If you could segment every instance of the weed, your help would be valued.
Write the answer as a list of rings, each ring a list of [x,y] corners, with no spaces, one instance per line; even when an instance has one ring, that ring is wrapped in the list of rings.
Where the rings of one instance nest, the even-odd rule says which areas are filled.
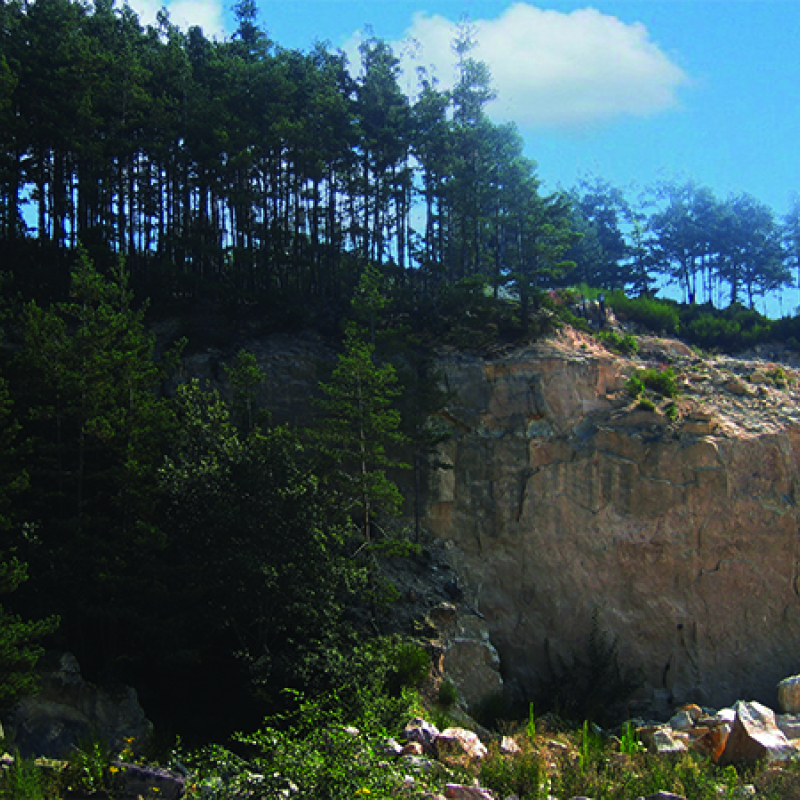
[[[533,702],[529,702],[529,708],[528,719],[526,725],[526,733],[529,740],[533,741],[536,735],[536,724],[534,714],[534,706]]]
[[[112,777],[109,768],[111,754],[107,745],[97,737],[81,740],[75,750],[69,758],[66,775],[69,790],[89,794],[108,792]]]
[[[630,721],[623,726],[620,742],[620,752],[629,755],[634,755],[643,752],[646,748],[639,739],[634,725]]]
[[[41,770],[37,767],[32,759],[25,759],[17,752],[14,756],[13,765],[6,771],[0,784],[0,797],[7,798],[11,800],[42,800],[46,797],[45,790],[45,784]]]
[[[490,749],[481,764],[479,780],[482,786],[493,791],[497,797],[515,796],[525,800],[537,800],[548,796],[548,789],[547,771],[541,755],[528,744],[524,744],[521,752],[513,756],[501,753],[495,743]]]

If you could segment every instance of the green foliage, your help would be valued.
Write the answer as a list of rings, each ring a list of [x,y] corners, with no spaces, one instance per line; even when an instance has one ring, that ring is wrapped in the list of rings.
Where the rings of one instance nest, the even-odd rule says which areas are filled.
[[[606,347],[617,352],[627,356],[633,356],[637,354],[639,350],[639,344],[637,338],[630,334],[621,335],[613,331],[600,331],[597,335],[598,339],[603,342]]]
[[[681,320],[677,304],[672,301],[660,300],[644,295],[637,298],[630,298],[621,290],[607,292],[606,303],[608,307],[612,309],[619,320],[640,325],[652,332],[674,335],[681,331]]]
[[[36,693],[38,686],[38,681],[34,671],[37,662],[44,652],[40,644],[41,639],[54,632],[58,626],[59,619],[54,617],[34,622],[28,622],[0,607],[0,708],[10,707],[21,695]],[[12,592],[27,579],[26,567],[15,556],[0,561],[0,594]]]
[[[626,390],[631,397],[637,398],[643,393],[645,388],[644,383],[638,371],[634,371],[631,375],[626,383]]]
[[[635,407],[640,410],[650,412],[654,412],[657,410],[657,406],[655,404],[651,399],[646,397],[641,397]]]
[[[586,772],[603,759],[605,750],[601,732],[597,730],[595,726],[585,719],[579,733],[578,752],[579,757],[578,762],[579,768],[582,772]]]
[[[196,381],[180,388],[176,399],[181,433],[160,474],[165,500],[165,525],[171,532],[171,541],[163,559],[176,589],[163,601],[175,619],[164,633],[176,638],[164,642],[164,655],[178,671],[187,659],[204,663],[237,654],[253,685],[266,699],[287,685],[305,689],[323,687],[344,669],[344,653],[354,646],[356,631],[345,615],[346,605],[355,605],[366,589],[366,572],[362,562],[351,557],[350,537],[337,520],[336,501],[309,469],[305,448],[288,428],[256,429],[243,436],[231,422],[225,405],[214,391],[203,391]]]
[[[626,385],[626,389],[631,396],[637,397],[646,389],[666,398],[676,398],[679,394],[675,373],[672,368],[648,368],[643,370],[637,370],[631,375]]]
[[[360,714],[349,714],[334,694],[313,700],[301,698],[294,712],[269,717],[258,732],[236,736],[238,743],[246,747],[247,755],[244,759],[218,747],[205,748],[190,765],[197,770],[198,782],[191,796],[230,798],[244,794],[256,798],[271,798],[287,792],[301,800],[350,800],[361,797],[390,798],[400,792],[407,769],[387,762],[380,746],[390,735],[384,724],[383,701],[373,695],[371,701],[362,702]],[[430,779],[421,773],[415,775],[419,793],[431,787]]]
[[[174,424],[168,400],[158,395],[163,379],[178,357],[174,351],[157,362],[155,355],[155,336],[145,328],[144,309],[133,310],[127,272],[120,264],[106,276],[96,269],[84,251],[79,251],[73,268],[70,299],[45,310],[35,303],[27,304],[22,322],[24,343],[14,368],[16,402],[27,408],[24,431],[29,443],[25,456],[31,486],[17,512],[36,533],[35,538],[18,535],[13,543],[30,566],[33,579],[20,595],[38,615],[57,607],[62,618],[62,630],[89,675],[101,666],[113,672],[122,656],[120,647],[128,647],[137,636],[145,636],[149,621],[144,618],[141,587],[154,578],[146,573],[152,557],[163,545],[163,533],[154,525],[158,467]],[[42,586],[37,579],[46,572],[48,581]]]
[[[104,795],[110,792],[112,785],[112,773],[110,766],[112,755],[107,745],[98,738],[90,738],[79,742],[77,747],[69,757],[64,779],[70,792],[82,793],[90,795],[99,794]]]
[[[482,761],[480,767],[480,785],[494,792],[495,796],[504,798],[515,796],[523,800],[545,800],[548,796],[548,773],[546,759],[529,742],[523,742],[521,753],[511,756],[501,753],[496,742],[489,746],[487,755]]]
[[[394,516],[399,513],[402,500],[398,487],[387,475],[387,469],[405,467],[403,463],[390,455],[390,447],[396,447],[406,440],[400,429],[401,415],[391,404],[399,394],[395,369],[389,364],[375,364],[375,346],[365,341],[363,333],[354,323],[347,326],[344,350],[339,357],[330,382],[320,386],[326,396],[318,402],[325,415],[312,433],[326,462],[326,468],[332,471],[334,485],[344,501],[346,509],[355,515],[366,540],[371,540],[376,516],[382,514]]]
[[[404,639],[386,641],[383,656],[387,663],[386,671],[385,686],[391,696],[399,696],[404,688],[418,688],[429,677],[431,668],[431,657],[429,652],[416,642]]]
[[[448,679],[444,679],[440,684],[437,694],[437,703],[445,708],[449,708],[455,705],[458,699],[458,692],[453,682]]]
[[[256,410],[255,406],[259,389],[264,383],[266,375],[259,366],[255,355],[245,350],[240,350],[231,365],[223,364],[232,391],[233,399],[232,407],[238,418],[239,424],[243,430],[248,431],[253,428],[257,420]]]
[[[635,725],[629,721],[623,726],[620,738],[620,752],[629,755],[633,755],[644,752],[646,749],[642,742],[638,738]]]
[[[734,352],[745,349],[770,340],[773,336],[773,323],[755,310],[746,308],[739,304],[733,304],[724,310],[718,310],[709,304],[699,306],[686,306],[681,308],[682,322],[681,331],[688,341],[708,350],[714,349]]]
[[[13,754],[14,759],[13,764],[0,773],[0,798],[7,798],[7,800],[43,800],[56,797],[56,787],[48,785],[45,775],[32,759],[23,758],[18,751]]]
[[[534,712],[534,703],[530,701],[528,711],[528,717],[526,723],[526,733],[529,740],[533,741],[536,735],[536,722]]]

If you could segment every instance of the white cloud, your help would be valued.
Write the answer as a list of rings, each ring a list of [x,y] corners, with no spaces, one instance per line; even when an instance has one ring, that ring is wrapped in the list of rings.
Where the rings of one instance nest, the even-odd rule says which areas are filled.
[[[157,14],[162,8],[166,8],[169,13],[170,21],[186,32],[190,26],[200,26],[207,37],[216,37],[221,38],[225,35],[224,16],[224,3],[220,0],[127,0],[127,4],[136,12],[142,25],[155,24]]]
[[[497,19],[473,21],[472,26],[477,44],[471,55],[489,66],[498,98],[489,109],[494,117],[514,121],[523,129],[582,126],[624,115],[648,115],[679,107],[677,91],[689,78],[652,40],[645,26],[639,23],[628,24],[592,8],[586,8],[567,14],[519,2],[510,6]],[[451,47],[458,25],[438,15],[416,14],[406,38],[420,43],[421,53],[412,66],[432,67],[442,86],[453,85],[455,57]],[[397,54],[403,50],[403,43],[393,43]]]

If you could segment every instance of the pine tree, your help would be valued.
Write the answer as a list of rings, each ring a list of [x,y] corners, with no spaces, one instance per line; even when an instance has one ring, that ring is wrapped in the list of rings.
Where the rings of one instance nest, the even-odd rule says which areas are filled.
[[[46,311],[33,303],[26,308],[24,345],[19,364],[19,391],[31,412],[26,431],[32,444],[29,465],[31,489],[27,510],[29,522],[35,524],[40,545],[24,555],[37,579],[47,574],[47,589],[40,589],[43,604],[61,611],[67,635],[87,645],[89,653],[75,652],[89,672],[99,662],[110,670],[122,644],[123,617],[134,613],[125,598],[138,593],[152,554],[162,546],[161,536],[152,523],[157,487],[156,466],[160,461],[173,424],[169,402],[156,396],[170,359],[155,362],[155,337],[144,328],[144,309],[132,309],[125,268],[119,267],[108,278],[97,271],[85,254],[81,254],[73,272],[71,299]]]
[[[44,650],[39,643],[41,639],[55,631],[60,621],[56,616],[34,622],[26,621],[14,614],[10,613],[0,606],[0,708],[10,707],[21,695],[36,693],[38,682],[34,669]],[[27,567],[15,557],[0,559],[0,595],[12,592],[27,579]]]
[[[389,364],[377,365],[375,358],[375,346],[367,341],[363,330],[351,321],[346,328],[344,349],[339,357],[330,382],[321,386],[325,396],[319,403],[325,414],[315,434],[324,455],[332,466],[335,485],[339,488],[348,510],[355,513],[366,540],[373,538],[376,517],[381,514],[396,515],[400,509],[402,497],[398,487],[386,474],[387,469],[406,467],[388,451],[406,440],[400,431],[401,415],[391,404],[400,393],[394,368]]]

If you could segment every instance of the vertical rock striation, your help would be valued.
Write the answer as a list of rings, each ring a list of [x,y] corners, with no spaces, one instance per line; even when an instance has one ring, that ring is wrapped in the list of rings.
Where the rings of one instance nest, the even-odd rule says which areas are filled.
[[[443,415],[453,433],[439,455],[454,468],[433,474],[426,523],[437,536],[455,543],[461,573],[500,653],[505,673],[533,691],[546,670],[545,646],[566,657],[583,647],[597,607],[602,627],[618,637],[620,654],[628,665],[642,669],[651,696],[720,706],[742,697],[774,704],[776,681],[796,672],[800,656],[800,548],[797,499],[800,458],[800,435],[793,387],[749,387],[747,375],[765,374],[763,363],[701,361],[678,343],[651,342],[651,358],[673,362],[683,374],[684,388],[677,419],[638,408],[623,389],[633,365],[570,332],[493,360],[446,351],[439,362],[452,400]]]

